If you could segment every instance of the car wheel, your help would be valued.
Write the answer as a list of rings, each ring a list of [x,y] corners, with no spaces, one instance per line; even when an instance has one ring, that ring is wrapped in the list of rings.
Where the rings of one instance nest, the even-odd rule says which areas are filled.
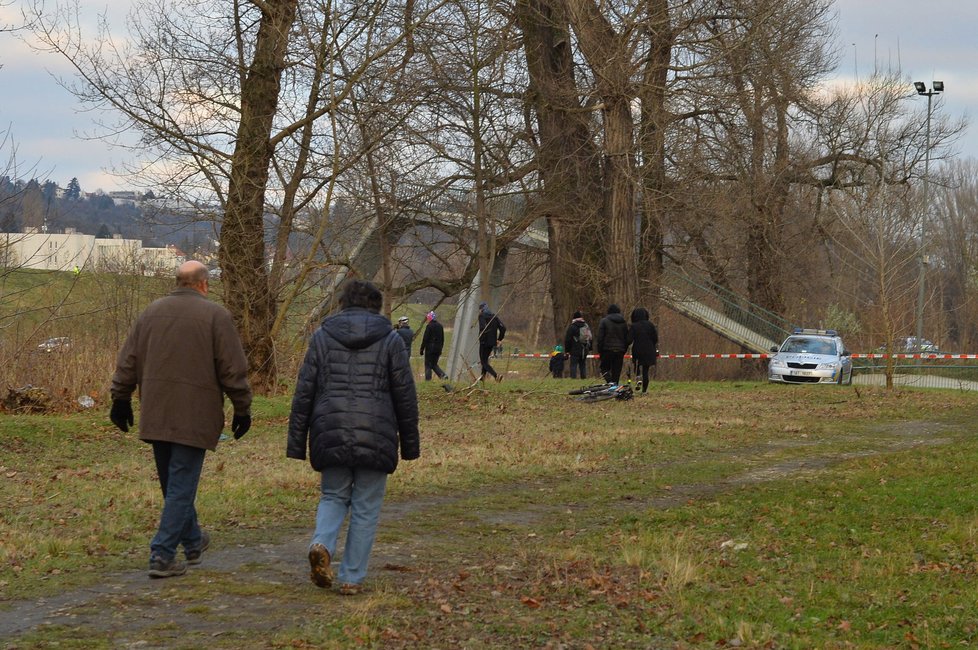
[[[850,370],[848,380],[846,385],[851,386],[853,383],[853,376],[854,372],[851,368]]]

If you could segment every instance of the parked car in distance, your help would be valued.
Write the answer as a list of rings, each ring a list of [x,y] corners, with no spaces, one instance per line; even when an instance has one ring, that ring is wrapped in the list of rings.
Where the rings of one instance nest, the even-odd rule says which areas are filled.
[[[54,337],[44,341],[37,346],[38,351],[44,353],[65,352],[69,350],[71,346],[71,342],[69,337]]]
[[[776,354],[770,359],[768,370],[768,378],[770,382],[781,383],[826,383],[852,385],[852,364],[850,352],[845,347],[841,338],[835,330],[795,329],[792,335],[788,336],[780,347],[774,347],[770,350]]]

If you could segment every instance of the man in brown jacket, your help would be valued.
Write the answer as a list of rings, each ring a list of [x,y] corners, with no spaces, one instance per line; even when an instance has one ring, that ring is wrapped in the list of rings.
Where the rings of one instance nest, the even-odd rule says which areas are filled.
[[[231,428],[237,440],[250,429],[251,390],[247,380],[247,360],[229,311],[207,299],[208,269],[198,261],[187,261],[177,269],[175,291],[151,303],[136,320],[119,354],[111,388],[113,403],[109,419],[125,433],[134,422],[131,397],[138,385],[140,394],[141,416],[139,427],[141,440],[151,443],[164,502],[158,530],[151,543],[149,577],[160,578],[185,574],[187,564],[198,564],[211,539],[199,527],[194,503],[206,450],[215,450],[224,424],[223,396],[227,395],[235,408]],[[187,563],[176,558],[179,545],[183,545]]]

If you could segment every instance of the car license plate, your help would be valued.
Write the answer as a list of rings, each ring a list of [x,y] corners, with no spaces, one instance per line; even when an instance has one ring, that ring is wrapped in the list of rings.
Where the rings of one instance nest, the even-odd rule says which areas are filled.
[[[792,373],[797,376],[812,376],[815,374],[811,371],[805,370],[796,370]]]

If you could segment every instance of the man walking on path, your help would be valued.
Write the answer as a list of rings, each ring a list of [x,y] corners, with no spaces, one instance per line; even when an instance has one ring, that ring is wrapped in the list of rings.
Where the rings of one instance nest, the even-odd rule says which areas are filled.
[[[502,321],[489,308],[487,303],[483,302],[479,306],[480,313],[478,318],[479,336],[479,352],[481,368],[481,375],[480,380],[484,380],[488,373],[499,382],[501,379],[491,365],[489,359],[497,345],[502,341],[506,333],[506,328]]]
[[[134,323],[119,353],[111,387],[112,405],[109,419],[124,433],[135,422],[130,398],[138,386],[140,396],[141,414],[139,425],[140,440],[151,443],[164,503],[157,532],[150,544],[149,577],[162,578],[184,574],[188,564],[198,564],[211,539],[199,526],[194,503],[206,450],[215,450],[224,424],[224,395],[233,403],[234,412],[231,429],[237,440],[251,427],[250,407],[253,396],[247,379],[247,360],[231,316],[225,308],[208,300],[208,269],[198,261],[187,261],[177,269],[175,291],[151,303]],[[177,549],[183,545],[186,563],[177,558]]]
[[[425,381],[430,381],[433,373],[440,379],[444,379],[446,375],[438,365],[439,359],[443,349],[444,341],[444,327],[437,319],[435,312],[431,311],[426,316],[427,323],[418,352],[424,356],[424,365]]]

